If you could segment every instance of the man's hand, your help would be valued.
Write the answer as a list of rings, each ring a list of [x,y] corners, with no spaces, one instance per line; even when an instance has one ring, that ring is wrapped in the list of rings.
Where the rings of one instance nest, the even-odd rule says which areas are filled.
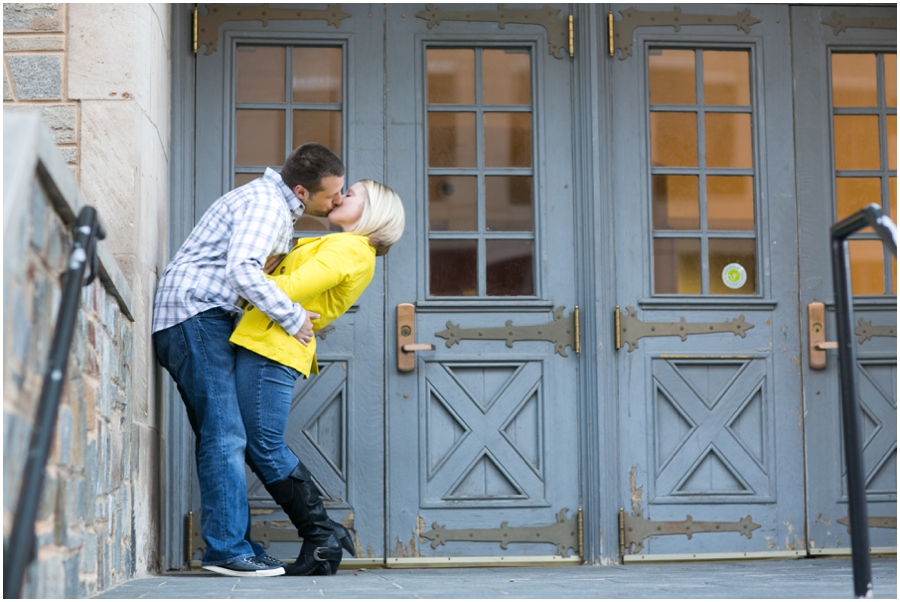
[[[271,275],[280,262],[283,260],[286,254],[270,255],[262,269],[266,274]]]
[[[308,345],[314,335],[312,320],[318,319],[321,315],[315,312],[307,311],[306,314],[306,321],[299,331],[292,336],[305,346],[309,346]]]

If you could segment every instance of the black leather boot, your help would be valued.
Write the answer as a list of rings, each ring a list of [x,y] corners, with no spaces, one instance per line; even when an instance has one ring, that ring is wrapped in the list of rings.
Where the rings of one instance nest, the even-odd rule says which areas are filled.
[[[286,513],[304,541],[295,563],[285,566],[285,574],[298,576],[315,575],[332,575],[337,572],[342,558],[342,544],[335,530],[335,523],[328,517],[318,491],[311,479],[311,475],[302,462],[287,479],[266,485],[267,490]],[[349,535],[341,524],[342,535],[349,541]]]

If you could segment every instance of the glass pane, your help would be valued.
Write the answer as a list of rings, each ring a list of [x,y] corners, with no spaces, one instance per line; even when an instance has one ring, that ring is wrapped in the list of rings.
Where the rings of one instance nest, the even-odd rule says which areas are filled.
[[[236,102],[285,102],[285,48],[280,46],[238,46],[236,53]]]
[[[486,227],[488,231],[533,231],[534,227],[533,218],[533,185],[531,176],[487,176],[485,180],[485,197]]]
[[[435,112],[428,112],[428,135],[429,167],[474,167],[476,163],[475,146],[475,113]]]
[[[429,222],[429,229],[433,231],[477,231],[477,178],[472,176],[440,176],[428,177],[429,189],[428,200]]]
[[[693,50],[651,49],[649,59],[649,76],[650,104],[696,104],[695,54]]]
[[[861,107],[878,106],[876,59],[875,54],[832,54],[832,71],[833,107]]]
[[[534,294],[533,267],[533,240],[487,240],[486,245],[486,293],[490,296],[521,296]]]
[[[865,169],[876,170],[880,169],[879,137],[879,130],[878,117],[874,115],[835,115],[834,123],[835,168],[840,170],[845,169]]]
[[[707,222],[709,230],[731,230],[750,231],[754,230],[753,178],[749,176],[724,177],[714,176],[707,176]]]
[[[483,53],[483,100],[485,104],[527,105],[531,103],[531,69],[530,52],[525,49],[486,50]]]
[[[532,153],[531,113],[484,113],[484,138],[485,166],[490,167],[530,167],[532,163]]]
[[[709,262],[710,294],[754,294],[756,290],[756,243],[754,239],[709,239]]]
[[[242,186],[258,178],[263,174],[253,173],[236,173],[235,175],[234,184],[235,188]]]
[[[891,219],[896,223],[898,223],[897,206],[897,196],[896,177],[891,177],[889,180],[889,191],[890,215]]]
[[[477,285],[477,241],[471,240],[430,240],[429,258],[430,262],[430,294],[441,296],[474,296],[478,294]]]
[[[327,218],[321,217],[317,217],[306,215],[304,215],[294,222],[294,230],[304,232],[318,232],[341,231],[342,229],[338,226],[331,225]]]
[[[237,110],[235,114],[236,128],[236,155],[235,160],[237,166],[279,166],[283,164],[285,159],[285,112],[278,110]]]
[[[874,203],[881,207],[882,201],[881,178],[846,178],[840,177],[835,180],[836,200],[836,214],[838,220],[844,219],[870,203]],[[872,232],[871,228],[867,227],[863,231]]]
[[[342,157],[342,111],[320,111],[294,110],[293,115],[293,135],[292,142],[293,148],[308,142],[317,142],[331,149],[338,157]]]
[[[342,49],[334,47],[294,47],[292,54],[292,76],[293,101],[300,103],[342,103]]]
[[[896,54],[886,54],[884,57],[884,69],[885,77],[884,86],[886,97],[886,107],[897,107],[897,69]]]
[[[883,244],[880,240],[850,240],[848,243],[851,268],[851,283],[853,295],[884,295],[884,285],[883,260],[884,255]]]
[[[663,167],[668,166],[676,166],[693,167],[697,166],[697,117],[695,113],[667,112],[650,112],[651,145],[651,161],[653,166]]]
[[[701,294],[700,240],[696,239],[666,239],[656,238],[654,242],[654,293],[659,294]]]
[[[750,105],[749,51],[704,51],[702,56],[703,60],[704,104],[709,105]]]
[[[471,49],[429,49],[426,54],[427,70],[428,103],[465,104],[475,104],[475,51]]]
[[[653,227],[657,230],[695,230],[700,229],[698,177],[692,176],[652,175]]]
[[[750,114],[720,113],[706,113],[706,166],[711,167],[722,167],[749,168],[753,167],[751,118]]]
[[[896,115],[886,115],[888,155],[888,169],[892,170],[896,170],[897,144],[897,119]]]

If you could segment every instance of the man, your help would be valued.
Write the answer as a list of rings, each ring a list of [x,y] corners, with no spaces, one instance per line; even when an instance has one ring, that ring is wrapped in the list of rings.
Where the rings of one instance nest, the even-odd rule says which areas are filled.
[[[207,546],[201,568],[232,576],[271,576],[283,574],[285,565],[265,554],[260,546],[250,541],[250,521],[244,469],[246,437],[237,401],[234,378],[235,358],[229,340],[243,300],[257,307],[306,346],[313,336],[311,321],[319,315],[307,312],[264,276],[263,268],[269,256],[286,253],[292,245],[293,223],[304,213],[323,217],[342,202],[345,169],[338,156],[322,145],[310,142],[295,149],[286,160],[280,174],[268,168],[263,176],[220,197],[204,214],[161,277],[155,299],[152,331],[158,360],[176,382],[197,440],[195,449],[201,496],[201,533]]]

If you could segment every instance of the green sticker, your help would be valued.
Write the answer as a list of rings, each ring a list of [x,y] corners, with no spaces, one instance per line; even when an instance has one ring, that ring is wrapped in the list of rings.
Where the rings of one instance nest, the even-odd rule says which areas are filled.
[[[737,263],[731,263],[726,265],[722,272],[722,279],[724,284],[728,287],[734,289],[740,288],[746,283],[747,275],[745,268]]]

